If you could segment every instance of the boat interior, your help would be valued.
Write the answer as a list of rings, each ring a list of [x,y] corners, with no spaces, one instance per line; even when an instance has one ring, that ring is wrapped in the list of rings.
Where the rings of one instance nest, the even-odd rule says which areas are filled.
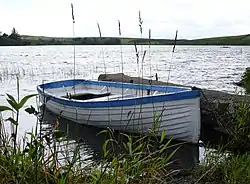
[[[154,90],[149,88],[143,89],[139,89],[131,88],[124,86],[123,88],[119,87],[109,86],[96,85],[82,84],[78,84],[73,86],[72,86],[53,88],[49,88],[45,90],[48,92],[56,96],[63,98],[70,99],[87,102],[102,101],[119,100],[133,98],[138,98],[148,96],[153,96],[167,94],[173,93],[173,91],[171,92]]]
[[[83,86],[75,86],[75,90],[71,86],[71,89],[64,89],[67,90],[66,95],[62,95],[61,97],[69,99],[79,100],[87,102],[94,101],[119,100],[140,97],[147,95],[154,95],[148,90],[136,90],[127,88],[125,89],[116,88],[112,87],[108,87],[106,86],[102,88],[99,88],[95,86],[94,88],[86,86],[82,87]],[[158,94],[155,91],[154,94]]]

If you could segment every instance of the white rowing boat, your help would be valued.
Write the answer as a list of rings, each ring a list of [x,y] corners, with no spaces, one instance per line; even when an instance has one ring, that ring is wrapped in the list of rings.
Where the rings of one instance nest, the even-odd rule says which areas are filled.
[[[41,102],[51,111],[60,116],[75,122],[102,128],[108,128],[126,132],[147,134],[148,132],[153,131],[160,136],[164,130],[167,137],[183,141],[194,143],[198,143],[200,134],[200,91],[182,87],[164,86],[148,85],[125,83],[85,80],[66,80],[42,84],[37,87]]]

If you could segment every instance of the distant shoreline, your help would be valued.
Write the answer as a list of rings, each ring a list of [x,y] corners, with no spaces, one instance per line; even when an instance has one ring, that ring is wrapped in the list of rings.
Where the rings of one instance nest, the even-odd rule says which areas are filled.
[[[174,45],[174,39],[157,39],[135,38],[129,38],[107,37],[102,38],[98,37],[78,37],[74,38],[58,37],[33,36],[24,35],[20,35],[17,40],[9,37],[0,36],[0,46],[24,46],[47,45],[134,45],[135,43],[138,45]],[[177,40],[176,45],[197,45],[205,46],[203,45],[212,46],[222,46],[226,48],[226,46],[246,46],[250,45],[250,35],[241,35],[237,36],[218,37],[198,39],[189,40],[185,39]]]

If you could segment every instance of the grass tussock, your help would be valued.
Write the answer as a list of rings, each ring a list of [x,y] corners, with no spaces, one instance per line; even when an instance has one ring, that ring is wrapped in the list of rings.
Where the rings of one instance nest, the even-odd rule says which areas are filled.
[[[248,184],[250,181],[250,155],[249,153],[241,154],[234,154],[222,152],[217,150],[218,151],[210,151],[212,150],[208,151],[204,161],[200,164],[194,169],[191,172],[193,176],[195,176],[197,184],[198,183],[211,183],[232,184]]]
[[[243,87],[244,87],[247,94],[249,94],[250,92],[250,67],[246,68],[246,69],[242,76],[241,81],[242,82],[240,82]]]

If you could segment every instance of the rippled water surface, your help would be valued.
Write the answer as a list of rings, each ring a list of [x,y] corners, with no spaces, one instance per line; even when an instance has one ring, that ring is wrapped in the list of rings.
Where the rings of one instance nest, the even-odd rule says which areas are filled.
[[[250,66],[250,47],[236,47],[226,48],[205,46],[177,46],[172,58],[171,53],[172,48],[169,46],[151,46],[150,51],[146,45],[141,48],[148,51],[144,60],[143,71],[145,78],[158,72],[159,80],[166,81],[170,73],[169,81],[172,82],[187,85],[194,85],[202,88],[213,89],[230,92],[235,92],[234,82],[239,80],[246,67]],[[0,104],[6,104],[5,97],[6,92],[16,96],[16,76],[18,75],[20,79],[20,84],[21,96],[33,93],[36,93],[36,86],[40,84],[44,81],[52,81],[73,78],[74,69],[73,62],[73,46],[29,46],[25,47],[0,47]],[[100,74],[105,72],[110,73],[114,73],[121,72],[121,53],[120,46],[76,46],[76,78],[97,79]],[[138,76],[136,56],[133,46],[122,46],[123,70],[124,73],[132,76]],[[36,122],[33,116],[22,112],[21,115],[19,135],[24,135],[24,132],[30,131]],[[34,97],[27,105],[36,105],[36,101]],[[137,50],[141,51],[140,45]],[[141,61],[139,64],[141,69]]]

